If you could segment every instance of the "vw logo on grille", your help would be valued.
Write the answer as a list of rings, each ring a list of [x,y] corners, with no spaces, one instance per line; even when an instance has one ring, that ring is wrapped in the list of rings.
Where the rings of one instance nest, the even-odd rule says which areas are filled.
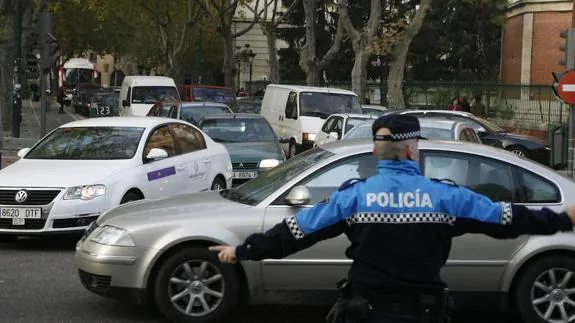
[[[28,199],[28,195],[27,191],[23,190],[19,191],[18,191],[15,196],[15,201],[19,203],[23,203],[24,202]]]

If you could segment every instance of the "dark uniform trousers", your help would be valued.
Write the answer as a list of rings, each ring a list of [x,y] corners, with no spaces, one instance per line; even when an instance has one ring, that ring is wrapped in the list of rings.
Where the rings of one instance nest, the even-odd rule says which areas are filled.
[[[413,317],[409,316],[402,315],[382,314],[377,314],[373,313],[367,320],[366,323],[415,323],[415,319]]]

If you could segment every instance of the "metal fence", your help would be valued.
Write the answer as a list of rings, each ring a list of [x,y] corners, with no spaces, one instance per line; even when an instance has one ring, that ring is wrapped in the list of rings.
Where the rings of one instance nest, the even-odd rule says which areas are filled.
[[[433,82],[426,82],[406,81],[404,92],[406,99],[407,108],[430,109],[446,109],[453,97],[467,97],[471,104],[475,96],[480,95],[483,103],[486,107],[486,117],[490,119],[496,119],[499,124],[527,129],[547,129],[548,124],[561,123],[566,123],[567,121],[569,107],[556,98],[550,85],[518,85],[487,83],[434,82]],[[368,83],[368,94],[371,103],[386,105],[385,94],[386,85],[379,83]],[[329,83],[324,86],[347,89],[351,89],[351,83]],[[306,85],[301,81],[281,81],[285,84]]]

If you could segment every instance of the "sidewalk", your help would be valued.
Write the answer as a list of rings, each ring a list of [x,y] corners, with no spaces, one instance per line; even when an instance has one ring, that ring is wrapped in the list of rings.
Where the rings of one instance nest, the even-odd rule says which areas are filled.
[[[41,137],[41,123],[40,119],[41,115],[40,106],[40,102],[33,102],[25,99],[22,103],[22,122],[20,128],[20,138],[14,138],[9,130],[4,132],[3,148],[1,151],[1,167],[3,168],[7,166],[18,159],[17,152],[23,148],[30,147],[38,141]],[[66,113],[62,114],[58,113],[59,104],[53,102],[46,112],[46,134],[63,124],[77,120],[84,119],[84,117],[73,113],[73,107],[65,107]]]

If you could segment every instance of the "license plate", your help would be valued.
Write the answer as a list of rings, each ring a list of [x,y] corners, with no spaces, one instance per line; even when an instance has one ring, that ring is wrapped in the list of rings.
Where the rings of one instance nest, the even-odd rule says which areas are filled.
[[[13,218],[12,221],[12,225],[25,225],[25,219],[23,218]]]
[[[96,116],[106,116],[110,115],[111,112],[110,107],[93,107],[92,110]]]
[[[254,178],[258,176],[258,172],[233,172],[233,178],[241,179],[250,178]]]
[[[5,207],[0,207],[0,218],[25,219],[40,219],[42,215],[42,208],[27,208]]]

